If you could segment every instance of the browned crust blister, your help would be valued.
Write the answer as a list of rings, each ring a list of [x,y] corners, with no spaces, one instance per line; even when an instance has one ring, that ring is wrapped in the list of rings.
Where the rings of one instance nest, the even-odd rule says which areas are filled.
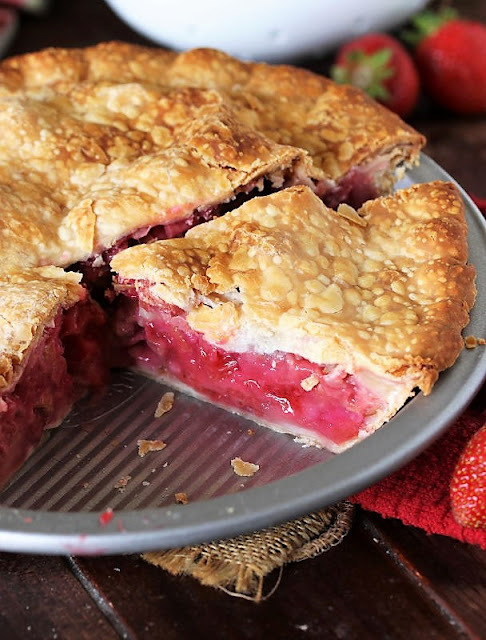
[[[175,221],[190,216],[195,209],[207,207],[231,199],[237,189],[260,177],[306,162],[306,152],[294,147],[279,145],[240,122],[221,100],[198,90],[165,93],[111,84],[85,87],[74,104],[50,95],[43,100],[15,96],[0,99],[0,125],[4,133],[0,141],[0,160],[6,168],[0,172],[0,189],[7,192],[6,204],[0,230],[0,248],[4,256],[3,269],[17,265],[36,266],[40,264],[67,266],[110,247],[120,239],[137,229]],[[141,109],[129,108],[126,102],[135,101],[140,95]],[[186,112],[182,118],[176,118],[181,103]],[[24,224],[26,208],[32,210],[27,225]],[[16,242],[10,242],[15,229]]]
[[[453,184],[439,182],[413,186],[394,195],[367,202],[353,217],[350,207],[329,210],[307,187],[294,187],[266,197],[254,199],[221,218],[192,229],[183,238],[130,248],[116,256],[112,263],[120,282],[134,281],[142,299],[167,302],[185,309],[190,326],[226,349],[293,352],[319,364],[341,364],[350,372],[365,368],[381,375],[404,379],[428,393],[441,370],[451,365],[462,348],[461,329],[466,325],[475,294],[475,269],[467,264],[466,226],[462,199]]]

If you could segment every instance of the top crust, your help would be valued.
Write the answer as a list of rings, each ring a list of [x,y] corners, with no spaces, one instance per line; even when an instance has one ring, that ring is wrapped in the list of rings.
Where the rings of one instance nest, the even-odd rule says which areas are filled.
[[[357,212],[344,204],[335,212],[329,209],[306,187],[294,187],[266,197],[256,198],[223,217],[191,229],[185,237],[132,248],[117,255],[111,264],[118,275],[119,289],[134,282],[141,299],[156,303],[161,300],[185,309],[190,326],[229,351],[293,352],[319,364],[339,364],[351,372],[362,369],[404,380],[428,393],[441,370],[451,365],[462,348],[461,333],[475,298],[475,269],[467,264],[466,227],[462,199],[453,184],[439,182],[415,185],[394,195],[368,202]]]
[[[22,364],[30,349],[43,332],[44,328],[52,323],[60,308],[67,309],[86,297],[86,291],[79,283],[82,275],[53,267],[43,267],[14,273],[0,275],[0,298],[2,302],[2,309],[0,313],[0,391],[4,391],[16,380],[22,369]]]
[[[395,166],[415,162],[424,139],[397,117],[353,88],[338,86],[326,78],[292,67],[240,62],[220,52],[203,48],[181,54],[120,43],[108,43],[85,49],[50,49],[0,62],[0,193],[3,207],[0,228],[1,271],[50,264],[65,267],[97,255],[135,232],[142,236],[151,227],[185,220],[193,213],[232,199],[237,191],[266,176],[278,186],[293,177],[295,182],[306,183],[310,177],[328,187],[360,165],[387,191],[395,178]]]
[[[301,167],[305,173],[306,155],[301,149],[277,144],[239,121],[217,93],[197,89],[165,92],[136,85],[102,84],[94,86],[69,86],[64,95],[49,92],[43,98],[20,95],[0,98],[0,192],[4,211],[0,223],[0,250],[2,254],[2,270],[47,264],[67,266],[108,248],[133,231],[185,219],[194,211],[230,200],[238,189],[258,178]]]
[[[110,42],[83,49],[50,49],[5,60],[0,66],[0,91],[7,95],[18,93],[40,96],[53,90],[63,92],[68,85],[93,84],[105,81],[119,84],[134,83],[167,89],[190,87],[215,90],[221,94],[243,122],[279,143],[300,147],[307,150],[312,157],[311,174],[316,179],[337,180],[354,167],[365,165],[377,155],[392,155],[392,169],[402,162],[411,164],[417,161],[420,148],[424,145],[424,138],[394,114],[376,103],[355,87],[338,85],[324,77],[305,70],[283,65],[275,66],[259,63],[241,62],[219,51],[211,49],[196,49],[180,53],[117,42]],[[383,188],[388,190],[392,177],[386,172]]]

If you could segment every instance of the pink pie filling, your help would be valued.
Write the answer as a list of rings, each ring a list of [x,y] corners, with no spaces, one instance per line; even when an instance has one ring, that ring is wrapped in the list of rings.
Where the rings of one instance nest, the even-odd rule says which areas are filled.
[[[380,400],[355,377],[334,366],[320,366],[293,354],[277,352],[267,354],[229,352],[205,340],[203,336],[190,328],[181,310],[175,307],[150,307],[142,301],[139,309],[136,300],[124,301],[115,330],[125,344],[129,344],[130,364],[152,375],[181,383],[211,402],[245,415],[253,416],[257,421],[279,426],[281,430],[305,436],[318,442],[330,441],[338,447],[359,436],[360,431],[366,430],[366,418],[383,406]],[[304,381],[312,381],[310,390],[308,386]]]
[[[316,195],[318,195],[328,207],[335,209],[340,203],[346,203],[357,209],[366,201],[378,197],[379,193],[375,181],[375,176],[368,171],[358,168],[352,168],[335,186],[331,188],[327,186],[322,181],[315,186]]]
[[[100,332],[105,321],[101,312],[92,302],[80,302],[65,312],[59,311],[53,325],[47,328],[29,354],[20,377],[15,386],[0,396],[0,486],[20,466],[40,440],[44,429],[58,425],[71,409],[72,405],[86,390],[96,388],[107,382],[108,370],[104,364],[100,348]]]

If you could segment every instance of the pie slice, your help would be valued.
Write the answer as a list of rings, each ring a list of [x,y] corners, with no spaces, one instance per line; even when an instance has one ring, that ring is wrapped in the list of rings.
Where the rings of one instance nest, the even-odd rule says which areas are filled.
[[[185,237],[132,247],[116,255],[112,262],[119,307],[114,329],[125,349],[128,345],[131,366],[183,390],[308,442],[340,452],[383,425],[419,389],[428,395],[440,371],[452,365],[463,346],[461,334],[475,297],[475,269],[467,264],[466,226],[462,199],[452,183],[425,183],[367,203],[358,211],[345,204],[332,211],[306,187],[294,187],[250,201],[225,216],[191,229]]]
[[[44,429],[57,426],[69,412],[75,400],[89,390],[99,389],[108,382],[108,371],[100,345],[105,325],[105,318],[98,306],[90,300],[84,287],[79,284],[80,276],[55,267],[40,268],[0,275],[0,295],[2,302],[0,323],[0,486],[18,468],[41,439]]]
[[[416,163],[425,141],[423,137],[398,117],[354,87],[338,85],[324,76],[291,66],[244,62],[212,49],[195,49],[181,53],[111,41],[83,49],[50,49],[5,60],[0,65],[0,95],[22,97],[56,106],[57,110],[72,109],[73,100],[79,117],[93,123],[109,124],[124,130],[127,120],[131,121],[130,128],[146,131],[154,112],[154,106],[139,96],[142,92],[180,90],[185,87],[216,91],[243,123],[279,144],[290,145],[306,150],[312,158],[307,183],[330,207],[344,201],[358,207],[365,200],[388,192],[406,168]],[[99,86],[105,86],[105,99],[93,98],[100,95]],[[106,89],[106,83],[119,88],[120,92]],[[160,123],[155,122],[155,131],[160,131]]]

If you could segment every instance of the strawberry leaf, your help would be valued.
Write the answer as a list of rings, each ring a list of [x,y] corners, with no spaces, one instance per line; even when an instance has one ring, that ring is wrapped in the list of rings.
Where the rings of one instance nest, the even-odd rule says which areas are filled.
[[[436,32],[446,23],[457,18],[458,12],[451,7],[445,7],[437,12],[427,10],[418,14],[411,20],[412,28],[403,31],[400,35],[402,40],[408,44],[415,47],[423,40]]]
[[[390,78],[394,75],[395,71],[389,64],[391,62],[392,52],[390,48],[382,48],[371,54],[368,54],[360,50],[355,50],[348,53],[344,64],[334,65],[331,69],[331,77],[337,82],[341,84],[350,84],[363,90],[373,98],[385,101],[391,96],[386,86],[386,80]]]

